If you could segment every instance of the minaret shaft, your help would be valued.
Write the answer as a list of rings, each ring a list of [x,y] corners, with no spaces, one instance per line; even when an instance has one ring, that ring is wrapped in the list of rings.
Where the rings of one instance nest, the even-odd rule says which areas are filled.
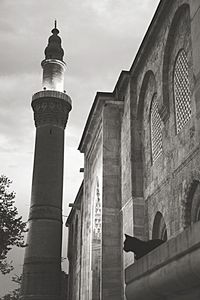
[[[32,189],[31,206],[30,210],[29,225],[28,246],[25,257],[24,264],[24,276],[27,275],[29,283],[25,294],[32,295],[30,299],[37,299],[44,296],[53,300],[57,298],[59,299],[60,289],[61,264],[60,260],[61,256],[62,232],[62,193],[63,171],[63,153],[64,129],[50,125],[37,128],[36,136],[35,155]]]
[[[62,200],[62,187],[63,175],[63,163],[64,141],[64,129],[50,125],[43,126],[37,129],[36,133],[35,152],[35,156],[33,176],[32,189],[32,196],[31,203],[33,207],[38,205],[40,206],[44,206],[48,205],[54,207],[60,207]],[[45,188],[48,187],[48,189]]]

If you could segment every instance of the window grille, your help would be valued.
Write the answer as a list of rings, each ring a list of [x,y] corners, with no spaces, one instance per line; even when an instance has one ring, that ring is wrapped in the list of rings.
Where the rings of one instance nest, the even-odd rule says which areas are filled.
[[[191,117],[191,96],[189,80],[189,71],[188,60],[186,54],[184,50],[181,50],[178,55],[176,61],[174,69],[174,85],[173,83],[174,89],[175,110],[176,122],[176,130],[178,134],[180,130],[181,130]]]
[[[150,120],[151,120],[151,138],[152,162],[154,163],[155,160],[159,157],[162,152],[162,137],[161,122],[161,118],[158,111],[158,105],[156,97],[154,96],[153,100],[152,100]]]

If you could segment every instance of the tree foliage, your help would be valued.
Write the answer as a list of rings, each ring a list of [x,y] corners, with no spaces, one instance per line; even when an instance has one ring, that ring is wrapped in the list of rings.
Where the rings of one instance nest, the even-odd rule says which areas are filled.
[[[24,238],[24,234],[27,230],[26,227],[26,223],[22,221],[22,217],[18,215],[18,211],[14,204],[15,193],[9,191],[9,189],[11,182],[6,176],[2,175],[0,177],[0,269],[1,273],[5,274],[10,272],[13,268],[11,264],[6,261],[8,251],[13,247],[11,246],[25,247]]]
[[[1,298],[0,299],[1,300],[19,300],[20,294],[20,290],[21,286],[22,276],[20,276],[16,275],[12,277],[12,281],[14,282],[18,285],[16,289],[11,292],[8,293]]]

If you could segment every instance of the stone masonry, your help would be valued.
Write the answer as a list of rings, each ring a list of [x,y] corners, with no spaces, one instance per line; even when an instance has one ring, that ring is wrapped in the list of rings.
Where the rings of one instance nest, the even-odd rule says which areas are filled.
[[[101,300],[114,299],[141,300],[145,299],[160,300],[164,299],[195,300],[200,298],[199,279],[200,266],[197,259],[200,247],[199,229],[200,213],[200,109],[200,4],[199,0],[161,0],[152,21],[129,71],[122,71],[112,93],[97,93],[84,130],[79,147],[85,158],[84,169],[84,185],[81,211],[82,218],[79,230],[82,236],[80,300]],[[136,262],[134,260],[134,254],[123,252],[124,233],[146,240],[159,237],[167,242]],[[95,187],[97,176],[99,180],[99,190],[102,208],[102,219],[100,241],[98,245],[98,273],[93,268],[92,259],[96,253],[92,236],[94,220]],[[98,286],[99,294],[94,296],[94,287]]]

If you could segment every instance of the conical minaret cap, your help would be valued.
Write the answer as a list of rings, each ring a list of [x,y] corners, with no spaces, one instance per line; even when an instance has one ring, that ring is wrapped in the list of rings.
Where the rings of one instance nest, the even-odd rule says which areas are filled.
[[[51,32],[52,32],[52,34],[49,38],[48,40],[48,44],[45,50],[45,59],[55,59],[63,61],[64,51],[61,45],[61,38],[57,35],[59,34],[59,30],[57,28],[57,24],[55,19],[55,25]]]

